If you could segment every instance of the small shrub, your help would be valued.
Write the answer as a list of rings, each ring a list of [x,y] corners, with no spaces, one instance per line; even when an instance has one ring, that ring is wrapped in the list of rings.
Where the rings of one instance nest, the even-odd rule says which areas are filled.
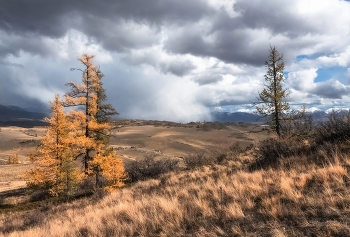
[[[19,163],[18,154],[16,153],[17,154],[13,154],[8,157],[8,162],[6,163],[11,164],[18,164]]]
[[[272,138],[261,141],[257,150],[257,158],[249,167],[250,170],[284,167],[294,164],[295,167],[300,166],[304,161],[304,165],[311,164],[318,166],[322,166],[332,164],[336,164],[339,160],[343,161],[346,157],[342,148],[342,143],[338,142],[328,142],[322,141],[322,143],[318,143],[311,141],[310,142],[301,141],[289,138],[285,139],[279,139]]]
[[[304,111],[291,111],[288,115],[287,117],[290,118],[283,121],[282,122],[281,133],[284,138],[290,138],[292,137],[298,140],[302,140],[303,139],[308,138],[313,134],[315,126],[314,124],[312,115],[308,114]]]
[[[79,186],[79,191],[85,192],[88,191],[94,190],[96,186],[95,179],[95,177],[89,176],[82,180],[82,181]]]
[[[239,155],[244,152],[244,149],[240,146],[238,142],[236,142],[229,147],[230,151],[230,153],[231,157],[235,159],[238,158]],[[246,151],[248,148],[247,146]]]
[[[341,142],[348,141],[350,137],[350,111],[339,111],[341,112],[332,111],[329,115],[327,121],[319,124],[316,129],[315,139],[318,144],[321,144],[327,142],[333,143],[337,143]]]
[[[36,151],[31,151],[27,153],[28,158],[30,163],[34,163],[36,161],[37,157],[38,156]]]
[[[48,192],[44,190],[35,190],[32,194],[31,192],[30,198],[30,202],[35,202],[44,200],[50,197],[50,196],[49,192]]]
[[[184,158],[184,162],[187,168],[191,169],[197,166],[201,166],[210,163],[209,158],[208,158],[203,154],[205,153],[199,153],[195,154],[191,154],[185,157]]]
[[[258,146],[257,159],[254,163],[250,165],[250,169],[253,170],[261,168],[276,167],[278,164],[280,159],[289,158],[287,157],[306,155],[310,154],[311,148],[305,144],[296,140],[291,139],[272,138],[261,141]]]
[[[220,154],[216,156],[216,161],[217,163],[221,163],[225,160],[227,159],[227,154],[223,153]]]
[[[133,162],[126,166],[126,171],[128,175],[129,181],[134,182],[140,180],[144,180],[149,178],[153,178],[163,173],[168,173],[166,172],[174,171],[178,168],[179,160],[171,159],[160,159],[156,160],[154,155],[147,155],[143,159],[136,161]]]

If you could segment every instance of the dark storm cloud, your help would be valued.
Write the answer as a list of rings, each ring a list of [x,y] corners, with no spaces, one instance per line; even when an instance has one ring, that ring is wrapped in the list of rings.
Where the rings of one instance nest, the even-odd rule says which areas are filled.
[[[322,98],[333,99],[342,99],[343,96],[348,95],[349,95],[350,91],[350,88],[342,84],[338,81],[334,79],[332,79],[323,82],[315,83],[315,88],[313,88],[310,92]]]
[[[36,0],[32,1],[20,0],[11,1],[1,0],[0,17],[0,28],[6,32],[20,35],[28,33],[58,38],[66,32],[66,28],[64,25],[64,18],[67,14],[67,10],[69,7],[68,1],[54,1]]]
[[[148,51],[137,54],[129,53],[131,54],[125,54],[121,57],[122,61],[135,66],[142,64],[150,65],[156,68],[160,71],[165,74],[172,74],[180,77],[186,75],[197,67],[190,61],[185,59],[179,58],[172,58],[170,57],[166,59],[160,60],[159,59],[161,56],[154,52]]]
[[[298,37],[300,35],[317,33],[319,29],[315,28],[312,21],[308,22],[304,21],[304,17],[296,13],[295,5],[289,5],[284,1],[261,1],[257,0],[253,1],[249,1],[239,0],[234,4],[234,8],[237,12],[241,12],[241,16],[237,19],[238,23],[232,24],[234,20],[229,21],[223,17],[215,26],[220,29],[231,30],[237,27],[237,25],[244,28],[255,29],[269,29],[273,35],[278,34],[282,34],[286,35],[290,38]]]
[[[286,55],[285,62],[290,64],[297,55],[297,50],[301,50],[313,46],[318,43],[316,39],[300,39],[306,36],[319,35],[332,28],[331,24],[323,24],[323,20],[308,19],[308,16],[296,14],[295,5],[290,6],[283,1],[253,1],[237,0],[232,8],[241,14],[233,18],[223,12],[219,12],[208,18],[206,27],[199,27],[195,25],[191,27],[184,27],[178,32],[174,32],[167,42],[165,42],[165,49],[170,52],[182,54],[190,53],[201,57],[206,56],[215,57],[227,63],[242,64],[246,64],[256,66],[262,66],[264,63],[268,54],[269,45],[276,45],[278,49]]]
[[[207,74],[201,74],[192,78],[192,80],[199,84],[200,85],[213,84],[218,82],[222,80],[223,78],[223,76],[219,74],[213,73],[209,73]]]
[[[0,44],[0,55],[5,56],[10,54],[14,56],[18,57],[21,51],[25,52],[29,52],[32,54],[36,55],[47,56],[51,54],[51,50],[50,45],[45,44],[45,42],[43,42],[42,38],[38,37],[37,36],[30,33],[25,34],[21,36],[17,35],[11,35],[13,34],[7,35],[1,33],[4,33],[0,31],[0,35],[2,35],[2,38],[0,40],[2,47]]]
[[[3,60],[0,59],[0,65],[12,67],[24,68],[24,66],[20,64],[7,62]]]
[[[219,31],[205,36],[213,40],[206,40],[204,36],[202,38],[203,32],[196,32],[191,29],[186,28],[179,33],[174,35],[166,42],[165,47],[166,50],[173,53],[184,54],[190,53],[200,57],[214,57],[228,63],[243,64],[247,64],[255,66],[259,66],[263,65],[268,53],[269,41],[262,39],[259,45],[250,45],[258,36],[258,32],[255,34],[241,30],[235,30],[231,32],[227,31]]]
[[[126,21],[122,19],[117,19],[113,20],[103,18],[99,18],[95,16],[90,16],[86,17],[82,17],[79,24],[80,26],[77,30],[81,31],[87,35],[92,39],[99,43],[106,49],[112,51],[122,52],[126,52],[132,49],[140,49],[154,45],[158,43],[160,38],[156,29],[150,28],[145,24],[137,24],[133,22]]]
[[[172,74],[180,77],[185,75],[189,73],[191,70],[195,68],[195,64],[194,66],[193,63],[189,61],[180,62],[176,61],[171,61],[173,62],[165,63],[161,63],[160,66],[161,71],[166,74],[166,73],[170,73]]]
[[[22,0],[16,0],[14,1],[1,1],[0,16],[0,29],[9,34],[35,37],[46,36],[52,38],[59,38],[65,35],[68,30],[73,29],[81,31],[87,35],[94,38],[105,46],[108,50],[122,51],[129,48],[135,48],[149,45],[155,42],[151,35],[135,35],[129,34],[123,28],[123,24],[133,22],[150,26],[154,29],[154,36],[160,28],[162,23],[167,22],[171,22],[171,24],[180,24],[189,21],[195,21],[212,11],[203,1],[197,0],[186,2],[171,0],[151,0],[146,3],[140,0],[118,1],[107,0],[103,1],[88,0],[84,1],[71,1],[65,0],[61,1],[55,0],[51,1],[41,0],[30,1]],[[26,49],[31,52],[30,46]]]
[[[343,44],[348,44],[348,36],[340,32],[347,32],[348,10],[338,1],[310,2],[311,7],[305,7],[304,1],[286,1],[238,0],[234,1],[198,0],[185,1],[173,0],[72,0],[0,0],[0,70],[2,83],[1,88],[0,103],[11,101],[23,103],[37,97],[42,101],[51,100],[53,93],[68,91],[63,85],[75,77],[79,83],[80,75],[68,72],[70,67],[82,66],[74,59],[84,52],[97,54],[96,63],[101,65],[101,69],[106,75],[104,82],[110,102],[124,115],[132,115],[136,117],[158,117],[175,119],[180,118],[193,111],[202,111],[211,106],[237,105],[246,103],[255,98],[263,78],[263,66],[269,52],[269,45],[275,45],[285,56],[286,66],[290,65],[298,54],[310,55],[319,52],[330,54],[338,53],[344,50]],[[303,91],[302,87],[293,87],[302,96],[319,96],[325,98],[341,98],[349,90],[333,81],[328,84],[319,84],[308,87],[309,91]],[[308,15],[308,10],[316,5],[322,10]],[[336,7],[332,8],[329,15],[325,3]],[[340,26],[345,25],[344,30]]]
[[[262,66],[268,53],[269,44],[281,45],[286,55],[294,55],[287,57],[288,61],[295,57],[295,49],[307,47],[304,42],[299,42],[300,46],[292,42],[273,42],[272,37],[280,35],[290,39],[297,39],[301,35],[317,33],[323,26],[296,14],[294,6],[290,7],[283,1],[279,2],[271,1],[250,1],[238,0],[231,7],[241,14],[232,18],[224,10],[216,10],[204,0],[181,1],[171,0],[150,0],[146,3],[141,0],[117,1],[108,0],[100,1],[92,0],[80,1],[56,0],[50,1],[42,0],[28,1],[24,0],[6,1],[2,0],[0,14],[0,29],[11,35],[21,35],[30,42],[3,42],[0,51],[2,55],[18,53],[18,49],[43,55],[50,50],[44,47],[40,47],[40,36],[59,38],[65,35],[71,28],[82,32],[108,50],[120,52],[126,52],[131,49],[142,49],[159,43],[161,31],[180,27],[179,31],[170,32],[170,37],[164,41],[164,48],[168,53],[185,54],[190,54],[202,57],[215,57],[227,63],[244,64],[256,66]],[[315,42],[309,41],[310,46]],[[197,25],[200,21],[204,25]]]
[[[194,24],[204,19],[207,23],[207,28],[195,30],[191,27],[186,27],[181,31],[172,35],[165,43],[165,49],[171,53],[190,54],[201,56],[208,56],[215,57],[229,63],[239,63],[256,65],[262,65],[266,57],[269,41],[265,39],[259,39],[258,33],[246,31],[246,29],[268,29],[273,34],[282,33],[295,34],[294,30],[300,25],[288,10],[281,4],[274,4],[274,12],[268,3],[258,1],[254,4],[250,4],[245,1],[237,1],[233,7],[242,15],[231,19],[224,11],[217,12],[206,3],[199,0],[193,1],[157,0],[147,1],[147,5],[142,0],[120,1],[50,1],[38,0],[34,3],[31,1],[17,0],[3,2],[0,14],[0,30],[16,35],[22,35],[29,42],[22,42],[18,39],[13,42],[2,43],[12,49],[20,49],[30,52],[44,55],[49,50],[41,47],[40,36],[45,36],[53,38],[59,38],[65,35],[68,30],[73,29],[79,30],[103,45],[106,49],[121,52],[131,49],[142,48],[156,44],[159,40],[158,34],[162,27],[174,25],[179,27]],[[125,25],[132,23],[138,24],[133,31]],[[143,25],[148,26],[148,30],[141,31],[136,28]],[[15,52],[3,49],[4,53],[17,54]],[[204,37],[212,37],[212,41],[207,41]],[[280,15],[284,15],[281,22]],[[258,40],[256,44],[250,43]],[[285,29],[290,29],[288,33]]]
[[[0,80],[1,84],[0,89],[0,104],[3,105],[13,105],[20,106],[24,108],[29,107],[37,108],[39,111],[43,112],[47,112],[48,110],[48,106],[40,101],[39,99],[31,98],[29,98],[23,93],[16,92],[17,88],[18,90],[18,85],[17,81],[11,80],[12,77],[7,69],[6,71],[5,68],[9,67],[13,67],[21,69],[20,70],[24,67],[21,65],[12,65],[8,63],[1,63],[1,60],[0,62],[0,68],[1,76]]]

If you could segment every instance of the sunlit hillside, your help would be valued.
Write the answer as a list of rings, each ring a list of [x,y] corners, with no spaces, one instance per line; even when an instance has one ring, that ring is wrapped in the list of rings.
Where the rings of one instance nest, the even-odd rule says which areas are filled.
[[[1,216],[0,232],[6,236],[350,236],[350,229],[347,224],[350,220],[350,173],[349,146],[346,136],[336,133],[337,129],[334,125],[317,129],[317,137],[301,140],[294,138],[265,140],[258,145],[244,149],[235,144],[227,153],[208,158],[202,163],[198,157],[191,157],[198,162],[187,163],[193,166],[176,170],[153,178],[144,177],[142,181],[131,183],[118,191],[110,194],[99,193],[90,198],[86,198],[59,205],[44,204],[38,208],[24,212],[6,213]],[[343,127],[343,131],[348,131],[349,126]]]

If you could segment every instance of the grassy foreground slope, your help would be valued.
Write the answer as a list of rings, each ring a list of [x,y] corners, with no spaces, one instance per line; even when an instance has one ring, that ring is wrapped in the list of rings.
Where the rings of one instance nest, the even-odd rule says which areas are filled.
[[[251,154],[257,151],[250,150],[238,155],[231,153],[219,164],[212,164],[189,170],[167,173],[158,178],[138,182],[133,185],[99,199],[83,199],[58,206],[47,206],[31,211],[0,216],[0,232],[5,236],[350,236],[350,227],[346,224],[350,222],[350,179],[348,155],[337,148],[328,155],[321,149],[318,153],[324,162],[318,162],[314,155],[291,156],[269,168],[252,170],[248,168],[255,160]]]

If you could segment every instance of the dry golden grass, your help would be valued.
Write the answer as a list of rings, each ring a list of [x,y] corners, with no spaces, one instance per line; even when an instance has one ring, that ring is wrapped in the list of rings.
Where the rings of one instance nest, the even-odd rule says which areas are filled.
[[[222,160],[214,158],[191,169],[167,173],[151,179],[134,183],[116,192],[102,197],[96,196],[58,205],[47,202],[41,204],[38,208],[28,211],[0,214],[0,235],[7,236],[322,236],[350,236],[350,196],[350,167],[349,144],[345,142],[339,145],[324,143],[316,144],[311,141],[307,143],[296,140],[269,140],[257,149],[251,149],[241,153],[238,147],[232,146]],[[149,133],[140,135],[142,131],[135,128],[136,133],[119,136],[120,145],[143,144],[155,150],[161,143],[156,134],[161,134],[161,138],[168,143],[177,139],[183,139],[185,128],[192,132],[194,128],[180,127],[177,131],[183,134],[167,133],[167,126],[155,129],[145,126]],[[213,131],[197,141],[212,142],[209,136],[217,135],[218,131]],[[192,141],[191,134],[183,142]],[[208,131],[200,131],[194,133],[201,135]],[[150,141],[153,136],[155,140]]]
[[[26,182],[24,179],[22,174],[31,167],[31,165],[25,164],[17,164],[13,165],[1,165],[0,168],[0,192],[1,192],[13,189],[25,187],[26,186]]]
[[[5,236],[350,236],[350,228],[347,224],[350,220],[350,179],[348,157],[341,153],[335,162],[320,166],[311,162],[305,166],[303,161],[309,157],[290,157],[294,161],[288,163],[288,169],[283,166],[273,169],[250,171],[241,164],[247,162],[247,154],[243,154],[220,165],[216,164],[200,167],[193,170],[169,173],[163,175],[158,178],[140,182],[99,199],[84,199],[57,206],[44,206],[36,210],[19,213],[8,214],[0,216],[0,231]],[[298,159],[303,166],[297,164]]]

